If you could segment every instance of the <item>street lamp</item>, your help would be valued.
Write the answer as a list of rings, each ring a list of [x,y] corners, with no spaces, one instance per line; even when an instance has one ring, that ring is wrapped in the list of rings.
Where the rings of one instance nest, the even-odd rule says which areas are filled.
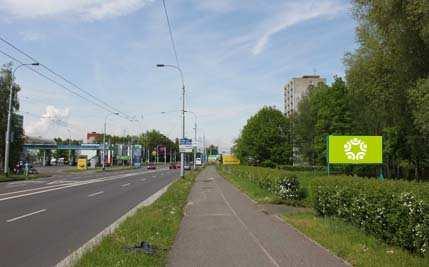
[[[185,111],[192,114],[193,114],[194,118],[194,139],[196,143],[197,141],[197,116],[194,112],[190,111]],[[194,170],[196,167],[196,160],[197,146],[195,146],[194,151],[194,160],[193,164],[194,166]]]
[[[156,66],[161,68],[164,67],[172,68],[176,70],[180,73],[180,76],[182,84],[182,111],[181,109],[182,115],[182,139],[186,138],[185,137],[185,84],[184,79],[183,72],[180,67],[174,65],[158,64]],[[180,175],[183,179],[184,175],[184,169],[185,153],[183,152],[181,152],[181,160]]]
[[[10,138],[12,109],[13,91],[13,83],[15,75],[15,72],[20,68],[24,66],[39,66],[39,63],[35,62],[36,63],[26,63],[18,65],[12,72],[11,80],[10,81],[10,85],[9,91],[10,89],[9,96],[9,100],[7,124],[7,128],[5,140],[5,150],[4,169],[4,174],[7,176],[9,173],[9,163],[10,143]]]
[[[69,147],[68,156],[69,166],[72,166],[71,155],[71,131],[68,127],[67,130],[69,134],[69,141],[68,143]]]
[[[119,112],[114,112],[116,113],[110,113],[106,115],[104,123],[104,127],[103,140],[102,159],[102,169],[104,172],[105,168],[105,154],[106,132],[106,128],[107,120],[110,115],[119,115]]]

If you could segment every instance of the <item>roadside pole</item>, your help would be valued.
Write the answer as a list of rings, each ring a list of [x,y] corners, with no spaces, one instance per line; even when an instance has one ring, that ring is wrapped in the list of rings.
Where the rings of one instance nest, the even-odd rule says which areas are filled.
[[[197,145],[196,145],[193,147],[194,151],[194,159],[193,166],[195,170],[196,168],[196,161],[197,149]],[[197,124],[195,120],[194,131],[194,141],[196,144],[197,140]]]

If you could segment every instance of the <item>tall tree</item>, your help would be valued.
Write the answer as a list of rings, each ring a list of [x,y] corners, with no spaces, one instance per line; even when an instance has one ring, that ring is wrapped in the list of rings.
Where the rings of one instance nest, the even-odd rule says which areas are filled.
[[[258,163],[268,165],[266,166],[277,164],[289,164],[291,161],[291,151],[289,124],[288,119],[278,110],[272,107],[264,107],[256,114],[249,119],[243,129],[240,136],[236,141],[234,148],[234,151],[243,163]]]
[[[294,115],[293,122],[293,127],[294,145],[304,161],[311,165],[318,164],[326,164],[326,137],[331,134],[348,134],[352,133],[352,117],[350,105],[350,99],[345,82],[340,78],[335,78],[334,83],[330,86],[321,84],[311,89],[308,95],[303,98],[298,107],[298,112]]]
[[[419,79],[427,78],[429,73],[429,4],[427,0],[392,0],[388,1],[354,0],[353,12],[358,22],[357,33],[360,46],[355,53],[347,55],[345,60],[347,81],[353,99],[354,129],[363,134],[372,134],[383,135],[385,141],[384,144],[385,166],[388,176],[408,176],[407,170],[401,173],[401,167],[412,165],[417,170],[413,173],[419,173],[418,167],[424,160],[424,154],[418,153],[421,148],[425,147],[429,149],[428,144],[418,136],[423,134],[413,118],[413,108],[410,104],[410,91],[415,88]]]
[[[17,114],[19,110],[19,106],[18,93],[20,90],[20,86],[15,83],[12,77],[12,66],[14,66],[10,63],[3,66],[0,71],[0,162],[0,166],[4,165],[5,142],[4,138],[6,134],[7,122],[7,118],[9,102],[9,98],[10,86],[12,84],[13,95],[12,98],[12,106],[11,129],[11,135],[10,158],[9,162],[11,167],[19,160],[22,150],[22,145],[24,141],[24,131],[22,127],[22,117]]]

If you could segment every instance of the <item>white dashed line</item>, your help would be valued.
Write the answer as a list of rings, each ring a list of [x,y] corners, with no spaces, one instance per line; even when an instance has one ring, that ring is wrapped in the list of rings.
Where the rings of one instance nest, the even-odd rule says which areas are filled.
[[[105,193],[103,192],[105,191],[101,191],[88,195],[88,197],[91,197]]]
[[[142,181],[146,181],[148,179],[144,178],[142,179],[140,180]]]
[[[125,187],[130,185],[130,183],[126,183],[126,184],[121,185],[121,187]]]
[[[33,215],[47,211],[45,210],[47,209],[44,209],[40,210],[30,213],[14,218],[8,220],[5,222],[9,223],[23,218]]]

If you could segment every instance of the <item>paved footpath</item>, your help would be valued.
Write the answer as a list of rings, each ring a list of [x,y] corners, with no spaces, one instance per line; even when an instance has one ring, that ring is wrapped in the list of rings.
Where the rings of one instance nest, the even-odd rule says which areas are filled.
[[[332,255],[325,249],[317,245],[285,223],[277,217],[268,215],[260,211],[255,204],[226,180],[217,173],[215,167],[210,166],[199,175],[189,197],[181,227],[169,256],[168,266],[296,266],[348,266],[343,261]]]

